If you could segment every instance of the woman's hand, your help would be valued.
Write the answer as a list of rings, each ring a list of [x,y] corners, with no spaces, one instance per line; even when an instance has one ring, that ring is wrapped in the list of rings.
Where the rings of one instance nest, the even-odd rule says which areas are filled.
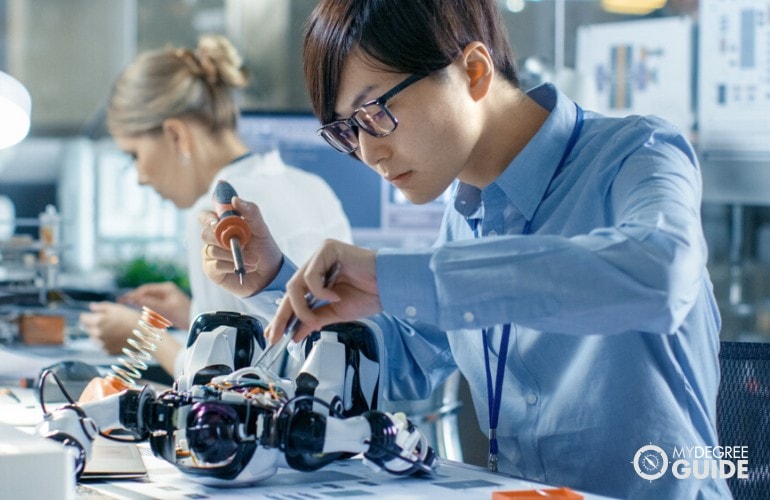
[[[127,344],[127,339],[132,335],[132,331],[141,316],[141,312],[128,306],[109,302],[96,302],[89,305],[90,312],[80,313],[79,320],[81,329],[87,333],[91,339],[99,345],[110,355],[119,354]]]
[[[234,263],[231,249],[220,246],[215,237],[214,229],[219,219],[213,211],[203,211],[199,218],[203,227],[201,238],[204,244],[202,251],[202,268],[205,275],[215,283],[237,296],[246,297],[258,293],[274,280],[282,264],[283,254],[273,238],[256,204],[234,197],[233,208],[239,212],[250,228],[251,235],[247,241],[241,242],[245,271],[243,284],[241,285],[239,277],[234,271]]]
[[[151,283],[142,285],[118,298],[118,303],[131,305],[139,308],[146,306],[172,322],[174,328],[185,330],[189,329],[191,298],[173,282],[164,282],[162,283]]]

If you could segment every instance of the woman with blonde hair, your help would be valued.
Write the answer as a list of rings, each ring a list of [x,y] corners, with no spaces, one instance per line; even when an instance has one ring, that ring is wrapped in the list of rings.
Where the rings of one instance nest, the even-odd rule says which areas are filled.
[[[316,175],[284,164],[277,151],[260,154],[252,153],[237,133],[238,110],[233,95],[234,90],[247,86],[248,78],[241,56],[231,42],[223,36],[201,36],[197,49],[167,48],[140,53],[114,83],[107,111],[107,128],[120,148],[135,159],[139,184],[147,185],[181,209],[187,209],[186,238],[192,299],[171,283],[144,285],[120,298],[121,304],[106,302],[95,303],[80,318],[82,328],[111,354],[120,352],[140,314],[129,305],[145,305],[165,315],[179,328],[185,330],[199,313],[217,310],[244,311],[243,303],[207,279],[201,271],[201,250],[199,212],[213,207],[212,195],[214,187],[220,179],[228,181],[239,195],[255,201],[270,230],[268,235],[253,234],[252,239],[272,236],[289,259],[301,265],[326,237],[351,241],[350,227],[339,200],[325,181]],[[181,345],[168,335],[154,355],[165,370],[173,374],[181,368]]]

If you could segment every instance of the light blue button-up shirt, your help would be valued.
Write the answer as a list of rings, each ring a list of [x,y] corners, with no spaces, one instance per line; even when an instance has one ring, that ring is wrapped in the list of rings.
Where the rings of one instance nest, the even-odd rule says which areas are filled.
[[[720,319],[707,269],[707,250],[700,219],[701,181],[697,160],[691,146],[675,128],[654,117],[609,118],[586,110],[578,140],[556,173],[578,116],[575,104],[549,84],[530,91],[530,96],[552,113],[537,134],[494,183],[482,190],[461,184],[445,216],[437,245],[429,250],[380,250],[377,259],[378,285],[385,313],[408,321],[382,315],[376,320],[384,330],[391,397],[422,397],[457,365],[468,381],[482,430],[488,426],[488,402],[481,328],[492,327],[490,363],[494,379],[502,323],[512,323],[497,436],[500,448],[500,470],[531,479],[624,498],[724,498],[729,496],[724,480],[675,478],[670,469],[657,480],[642,479],[632,464],[637,450],[648,444],[659,446],[670,458],[676,447],[716,445],[715,410],[719,376],[718,355]],[[474,226],[482,238],[474,238]]]
[[[488,426],[488,402],[481,328],[492,328],[490,366],[494,378],[502,324],[512,323],[498,429],[500,470],[526,478],[622,498],[729,498],[724,480],[674,478],[670,467],[658,480],[642,479],[632,463],[640,447],[658,445],[673,463],[673,448],[716,445],[715,404],[719,379],[718,354],[720,319],[706,267],[707,252],[700,221],[701,180],[696,156],[685,138],[669,124],[653,117],[608,118],[586,110],[577,142],[560,165],[578,116],[575,104],[549,84],[529,92],[551,114],[537,134],[495,182],[481,191],[462,184],[445,216],[436,247],[423,250],[381,250],[377,257],[378,285],[385,313],[371,318],[380,328],[387,352],[380,357],[388,399],[422,399],[458,367],[469,383],[481,428]],[[286,260],[277,278],[263,294],[247,299],[258,313],[268,318],[295,266]]]

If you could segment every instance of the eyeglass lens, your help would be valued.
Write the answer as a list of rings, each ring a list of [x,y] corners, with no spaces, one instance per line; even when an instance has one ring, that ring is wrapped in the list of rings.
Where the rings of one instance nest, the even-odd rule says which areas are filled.
[[[358,109],[350,119],[333,123],[322,129],[321,134],[332,146],[343,152],[351,152],[356,150],[359,144],[358,135],[358,128],[375,137],[383,137],[393,132],[397,125],[395,118],[383,105],[377,102],[372,102]]]
[[[388,100],[412,84],[424,78],[427,74],[413,74],[378,98],[365,104],[356,110],[350,118],[329,123],[318,130],[319,134],[331,145],[340,152],[351,153],[359,147],[358,133],[360,128],[370,135],[377,137],[384,137],[392,133],[396,129],[398,122],[387,106]]]

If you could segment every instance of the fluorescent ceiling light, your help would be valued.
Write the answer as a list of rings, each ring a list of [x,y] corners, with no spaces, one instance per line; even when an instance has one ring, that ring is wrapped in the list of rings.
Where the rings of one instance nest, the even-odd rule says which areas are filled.
[[[26,88],[17,80],[6,73],[0,71],[0,149],[14,145],[21,141],[28,133],[30,125],[31,98]]]
[[[648,14],[653,11],[664,7],[668,0],[601,0],[601,5],[604,10],[609,12],[621,14],[644,15]]]

